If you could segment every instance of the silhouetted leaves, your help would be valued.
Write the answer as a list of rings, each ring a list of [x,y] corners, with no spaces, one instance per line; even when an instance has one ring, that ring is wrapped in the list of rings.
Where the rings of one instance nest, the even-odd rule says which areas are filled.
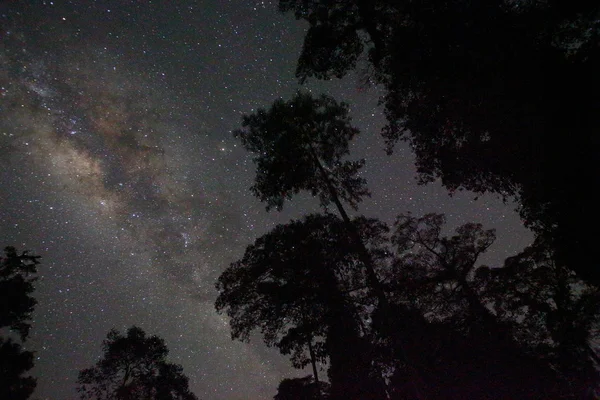
[[[274,397],[274,400],[324,400],[328,398],[329,384],[325,382],[321,382],[317,385],[312,376],[307,376],[302,378],[284,379],[280,382],[277,393]]]
[[[23,377],[22,375],[33,367],[33,353],[29,351],[24,351],[21,345],[9,339],[0,338],[0,398],[4,399],[19,400],[26,400],[33,392],[36,386],[36,379],[28,376]]]
[[[583,387],[595,385],[595,374],[577,382],[579,371],[593,371],[595,354],[588,345],[596,325],[596,292],[590,288],[573,295],[573,268],[594,281],[592,247],[599,235],[581,235],[594,212],[595,197],[586,195],[587,186],[600,183],[593,163],[599,144],[590,134],[598,125],[598,84],[590,84],[598,67],[598,5],[548,3],[449,1],[402,2],[382,0],[318,1],[280,0],[280,9],[310,23],[296,72],[299,79],[341,77],[356,67],[361,53],[367,48],[372,78],[387,89],[382,99],[388,123],[383,132],[391,151],[397,140],[407,140],[415,152],[421,184],[439,179],[452,191],[466,189],[481,193],[490,191],[518,199],[524,223],[545,240],[548,259],[556,268],[547,274],[539,264],[534,275],[546,278],[537,280],[519,275],[514,259],[498,271],[475,263],[492,244],[496,233],[472,222],[457,228],[453,237],[442,236],[443,216],[432,214],[419,218],[403,215],[397,221],[392,239],[396,253],[387,250],[385,234],[375,250],[363,245],[365,235],[348,216],[341,202],[355,207],[367,191],[359,174],[362,164],[342,160],[348,153],[348,143],[358,131],[349,125],[346,106],[326,96],[316,98],[299,92],[291,101],[277,100],[271,108],[244,117],[242,129],[235,132],[246,149],[254,153],[258,172],[252,190],[269,208],[279,208],[302,189],[320,198],[322,206],[334,202],[344,222],[348,241],[332,242],[356,257],[333,261],[309,245],[303,252],[290,251],[303,239],[281,240],[262,247],[249,247],[245,257],[223,274],[217,306],[233,317],[232,336],[244,339],[255,328],[261,329],[266,341],[292,354],[293,365],[303,367],[309,362],[304,350],[314,336],[326,339],[313,345],[330,357],[331,398],[343,398],[341,384],[356,372],[390,376],[389,394],[394,398],[418,397],[421,390],[436,398],[508,398],[550,398],[579,396]],[[304,253],[320,254],[322,265],[336,265],[327,282],[294,275],[320,264]],[[304,316],[319,309],[323,314],[310,314],[315,321],[327,321],[329,327],[315,334],[315,327],[298,318],[291,323],[281,315]],[[361,349],[360,369],[343,371],[354,360],[342,351],[342,347]],[[364,289],[339,297],[352,278]],[[286,271],[282,264],[298,265],[294,271],[273,278],[271,267]],[[367,395],[351,388],[347,397],[363,398]],[[249,265],[262,265],[262,270],[240,271]],[[340,264],[346,264],[350,273],[341,274]],[[561,304],[559,312],[554,312],[550,303]],[[531,265],[525,255],[517,264]],[[343,335],[359,326],[358,334]],[[329,287],[329,297],[318,291]],[[577,371],[577,360],[587,364]],[[265,323],[276,315],[275,324]],[[300,237],[312,237],[307,230]],[[225,286],[237,280],[239,286]]]
[[[422,313],[432,319],[446,322],[453,320],[457,326],[471,327],[476,320],[488,323],[491,319],[491,313],[480,300],[473,279],[479,256],[487,250],[495,240],[495,230],[484,230],[480,224],[466,224],[457,228],[455,237],[444,237],[441,233],[446,218],[440,214],[428,214],[420,218],[404,215],[398,216],[391,242],[396,246],[397,256],[395,263],[396,269],[393,274],[399,278],[394,284],[412,304],[420,309]]]
[[[108,400],[197,400],[196,396],[188,389],[188,379],[184,374],[181,366],[166,362],[168,351],[163,339],[156,336],[147,337],[143,330],[134,326],[129,329],[126,336],[121,335],[117,330],[110,331],[103,343],[103,358],[98,361],[94,367],[80,371],[77,383],[81,399]]]
[[[358,59],[365,47],[369,48],[372,60],[377,64],[384,44],[378,26],[383,24],[382,13],[375,10],[385,2],[375,1],[354,0],[342,1],[323,1],[279,0],[279,10],[283,12],[293,11],[297,19],[305,19],[309,24],[309,28],[306,34],[302,51],[298,61],[296,75],[302,83],[309,77],[315,77],[319,79],[341,78],[350,70],[356,67]]]
[[[26,251],[19,255],[14,247],[5,247],[5,256],[0,258],[0,327],[7,327],[19,333],[21,340],[25,340],[29,334],[31,315],[37,302],[31,295],[34,290],[33,283],[37,280],[33,275],[37,272],[36,267],[39,263],[39,256],[32,256]]]
[[[280,10],[285,12],[294,8],[297,18],[304,18],[311,22],[305,37],[303,49],[299,58],[296,75],[303,82],[309,77],[315,77],[321,79],[329,79],[333,76],[341,78],[351,69],[355,67],[359,56],[363,50],[363,41],[359,36],[356,27],[359,22],[357,18],[357,7],[352,1],[340,2],[324,5],[317,2],[312,3],[293,1],[280,1]]]
[[[417,169],[422,184],[439,179],[451,191],[466,189],[480,193],[492,192],[518,200],[524,223],[550,244],[555,258],[591,281],[600,283],[600,271],[590,257],[600,237],[596,234],[581,236],[592,216],[596,227],[599,221],[595,210],[598,199],[588,188],[600,186],[600,175],[596,163],[600,155],[600,141],[595,133],[600,125],[600,82],[597,78],[600,62],[600,5],[596,2],[509,2],[498,0],[482,2],[463,0],[441,2],[432,0],[414,2],[383,0],[316,1],[280,0],[280,9],[308,22],[309,27],[298,63],[298,75],[301,81],[312,76],[323,79],[343,75],[355,67],[362,48],[369,49],[370,66],[360,66],[372,70],[369,78],[383,85],[385,90],[382,100],[388,123],[383,132],[391,150],[398,140],[407,141],[415,152]]]
[[[31,315],[37,302],[32,296],[36,279],[33,275],[37,272],[37,268],[39,256],[30,255],[26,250],[19,254],[14,247],[6,247],[4,251],[4,257],[0,257],[0,328],[7,328],[17,333],[22,341],[25,341],[28,337],[31,326]],[[23,350],[22,346],[11,339],[0,337],[0,399],[25,400],[31,395],[36,386],[36,379],[28,376],[22,376],[33,367],[33,352]]]
[[[290,101],[276,100],[268,111],[262,108],[252,115],[244,115],[242,124],[244,128],[233,132],[240,139],[244,148],[255,154],[254,161],[257,167],[257,171],[252,191],[262,201],[267,202],[267,209],[275,208],[281,209],[286,199],[290,199],[300,191],[306,190],[314,196],[318,196],[324,206],[333,201],[332,192],[355,208],[362,197],[370,194],[365,186],[365,180],[357,175],[365,160],[353,161],[342,160],[348,153],[349,142],[360,132],[351,126],[348,114],[348,106],[344,103],[338,103],[331,97],[324,95],[314,98],[308,93],[298,92]]]
[[[532,353],[525,342],[519,339],[518,323],[529,324],[526,313],[505,318],[494,298],[510,300],[512,290],[523,290],[523,286],[512,287],[510,283],[520,279],[519,272],[512,268],[491,269],[476,265],[478,257],[488,249],[495,239],[494,230],[485,230],[478,224],[469,223],[455,229],[455,236],[442,236],[445,218],[438,214],[429,214],[419,219],[406,214],[398,217],[392,238],[397,250],[394,268],[389,271],[386,282],[393,294],[390,298],[397,303],[410,305],[419,315],[396,315],[398,334],[404,336],[409,357],[421,372],[424,390],[433,398],[462,399],[485,399],[493,392],[492,398],[531,399],[581,395],[584,384],[576,388],[568,381],[554,372],[546,352]],[[384,354],[381,360],[395,366],[393,377],[393,391],[402,399],[413,376],[405,365],[395,362]],[[525,289],[522,295],[544,289],[537,285]],[[509,279],[498,278],[496,287],[489,283],[491,278],[504,275]],[[383,349],[393,348],[393,343],[382,341]],[[374,325],[379,323],[375,314]]]
[[[336,311],[331,307],[343,307],[350,298],[350,294],[357,295],[366,289],[365,280],[344,223],[335,216],[329,215],[310,215],[301,220],[278,226],[271,232],[257,239],[255,243],[248,247],[243,258],[232,264],[219,278],[217,287],[220,293],[215,304],[218,311],[226,311],[231,318],[232,338],[247,340],[252,329],[260,329],[268,345],[287,344],[288,336],[300,338],[299,328],[304,327],[315,337],[325,336],[331,314]],[[374,236],[364,238],[368,243],[377,242],[376,230]],[[364,220],[364,226],[375,226],[377,221]]]
[[[587,285],[570,270],[554,262],[551,252],[543,241],[539,240],[519,254],[506,260],[504,267],[489,272],[486,276],[481,278],[486,297],[491,302],[499,317],[513,325],[516,339],[533,354],[549,361],[571,385],[574,393],[582,393],[587,387],[597,387],[600,378],[596,369],[598,365],[598,350],[596,346],[600,316],[600,292],[594,287]]]
[[[371,295],[367,289],[365,276],[345,222],[332,215],[310,215],[301,220],[278,226],[271,232],[257,239],[254,244],[248,247],[242,259],[234,263],[219,277],[217,288],[220,293],[216,302],[216,308],[231,317],[232,338],[247,340],[251,331],[259,329],[267,346],[277,346],[283,354],[291,353],[294,366],[300,367],[308,363],[307,351],[309,342],[313,344],[315,356],[322,363],[327,356],[330,364],[329,373],[332,386],[332,398],[342,398],[344,391],[349,398],[371,395],[376,397],[376,385],[369,377],[368,343],[360,337],[362,320],[366,315],[365,307],[374,302],[368,299]],[[375,251],[387,229],[379,222],[362,218],[354,222],[366,245]]]

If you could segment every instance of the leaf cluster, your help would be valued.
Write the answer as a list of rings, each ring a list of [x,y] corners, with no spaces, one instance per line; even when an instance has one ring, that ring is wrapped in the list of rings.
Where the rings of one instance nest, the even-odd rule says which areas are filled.
[[[196,400],[196,396],[188,389],[188,379],[184,374],[181,366],[167,362],[168,349],[163,339],[156,336],[147,336],[141,328],[133,326],[127,332],[127,336],[123,336],[119,331],[112,329],[103,342],[103,356],[94,366],[80,371],[78,379],[78,391],[81,399],[108,400],[126,399],[131,400]]]
[[[242,259],[234,263],[220,276],[216,285],[219,294],[215,305],[218,312],[226,312],[230,319],[232,339],[248,340],[251,332],[256,329],[260,331],[267,345],[277,347],[285,354],[293,353],[293,365],[304,366],[309,360],[302,354],[309,340],[325,337],[332,322],[352,304],[363,302],[369,295],[365,277],[346,225],[342,220],[330,214],[322,215],[309,215],[300,220],[277,226],[273,231],[257,239],[254,244],[248,247]],[[362,218],[354,221],[372,252],[377,252],[383,241],[387,228],[378,221]],[[315,348],[320,360],[324,359],[323,342],[316,340]]]
[[[325,382],[319,382],[318,385],[314,381],[313,377],[309,375],[301,378],[295,378],[291,379],[287,378],[281,381],[279,385],[277,394],[274,396],[274,400],[313,400],[326,399],[328,395],[330,385]]]
[[[28,376],[23,377],[22,374],[34,367],[33,361],[34,355],[31,351],[23,351],[21,345],[9,339],[0,338],[0,398],[4,399],[19,400],[27,400],[33,392],[36,386],[36,379],[32,377]]]
[[[14,247],[5,247],[5,257],[0,257],[0,327],[7,327],[19,333],[21,340],[25,340],[29,333],[30,327],[31,315],[37,302],[31,295],[34,290],[34,285],[36,278],[32,276],[37,272],[37,266],[41,257],[30,255],[26,250],[19,255]]]
[[[239,138],[244,148],[255,155],[254,159],[257,169],[254,186],[250,189],[260,200],[267,203],[267,209],[275,208],[280,210],[285,202],[301,191],[306,191],[320,198],[322,205],[327,206],[332,200],[331,190],[334,189],[340,198],[355,208],[363,196],[369,195],[364,178],[359,177],[359,173],[364,164],[364,160],[353,161],[343,160],[349,152],[349,142],[360,132],[350,124],[348,104],[338,103],[331,97],[324,95],[314,98],[310,93],[298,92],[290,101],[276,100],[268,110],[262,108],[253,114],[243,116],[241,129],[234,131],[234,136]]]
[[[569,266],[590,282],[600,282],[599,270],[590,267],[597,235],[579,235],[586,229],[588,216],[595,215],[597,199],[589,194],[588,188],[600,182],[596,165],[599,147],[595,132],[598,128],[599,81],[596,77],[600,64],[600,7],[597,2],[510,2],[499,0],[480,2],[464,0],[442,2],[429,0],[415,2],[388,0],[316,1],[280,0],[279,9],[309,23],[297,68],[297,75],[301,83],[311,76],[320,79],[343,76],[352,70],[365,69],[369,80],[383,85],[384,93],[381,99],[388,125],[382,131],[390,154],[398,140],[406,141],[415,153],[419,182],[425,184],[439,179],[450,191],[469,190],[478,193],[492,192],[518,201],[520,213],[526,225],[554,247],[556,260]],[[369,55],[367,66],[356,62],[366,49]]]
[[[4,256],[0,256],[0,328],[7,328],[17,333],[23,343],[27,340],[31,326],[31,316],[37,301],[32,296],[36,279],[33,275],[37,273],[37,268],[40,256],[31,255],[26,250],[19,254],[14,247],[9,246],[4,249]],[[32,394],[36,386],[36,379],[29,376],[22,376],[33,367],[34,352],[23,350],[22,345],[9,338],[0,337],[0,398],[4,399],[25,400]]]
[[[355,1],[342,1],[312,2],[300,0],[282,0],[279,4],[279,11],[284,12],[293,11],[297,19],[303,19],[309,22],[310,26],[305,36],[303,48],[297,64],[296,75],[303,84],[307,78],[313,77],[328,80],[332,77],[341,78],[350,70],[355,67],[364,47],[364,39],[361,38],[357,29],[360,25],[359,10]]]

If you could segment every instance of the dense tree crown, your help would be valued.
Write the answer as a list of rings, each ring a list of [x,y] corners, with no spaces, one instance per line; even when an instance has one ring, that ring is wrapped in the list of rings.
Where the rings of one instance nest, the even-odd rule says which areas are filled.
[[[28,337],[31,326],[31,315],[37,302],[32,296],[37,268],[39,256],[30,255],[27,251],[18,254],[14,247],[5,247],[5,257],[0,257],[0,327],[8,327],[17,332],[23,341]]]
[[[379,221],[360,218],[354,221],[373,258],[392,305],[394,326],[406,347],[402,350],[392,335],[380,333],[382,319],[353,245],[345,222],[331,215],[312,215],[277,227],[248,247],[242,259],[232,264],[219,278],[217,308],[231,316],[232,338],[247,340],[254,329],[260,331],[266,343],[291,356],[292,363],[297,369],[313,364],[314,377],[283,381],[276,398],[315,398],[318,365],[329,365],[328,374],[331,386],[320,398],[383,399],[373,376],[389,375],[386,392],[394,399],[414,398],[414,369],[418,370],[419,386],[423,398],[465,399],[497,399],[577,398],[599,381],[595,368],[597,355],[591,344],[596,340],[600,301],[598,292],[553,264],[540,243],[507,261],[505,267],[493,269],[477,264],[479,258],[493,243],[496,233],[472,222],[459,227],[451,237],[442,235],[445,221],[443,215],[431,214],[418,218],[408,214],[399,216],[389,237],[387,227]],[[373,397],[352,388],[352,380],[369,387]]]
[[[363,270],[356,265],[360,262],[344,221],[332,215],[309,215],[302,220],[280,225],[248,247],[242,259],[232,264],[220,277],[216,287],[220,293],[216,303],[217,310],[226,312],[231,318],[232,338],[247,340],[251,331],[255,329],[260,330],[267,345],[277,347],[284,354],[292,354],[292,364],[299,369],[312,362],[315,379],[318,379],[315,363],[328,361],[331,365],[329,372],[331,378],[333,398],[342,398],[344,392],[348,395],[369,389],[367,361],[361,358],[361,324],[360,315],[365,313],[357,306],[369,295]],[[377,221],[362,218],[354,221],[366,244],[376,253],[387,228]],[[347,353],[348,346],[352,346],[354,354]]]
[[[273,208],[282,209],[284,201],[301,191],[308,191],[314,196],[318,196],[324,206],[334,201],[332,194],[356,208],[362,197],[370,194],[365,186],[365,180],[357,175],[365,160],[351,161],[343,159],[349,152],[349,142],[360,132],[350,124],[347,104],[337,102],[331,97],[324,95],[315,98],[310,93],[298,92],[290,101],[276,100],[268,110],[262,108],[253,114],[243,116],[242,124],[243,128],[235,131],[234,135],[240,139],[244,148],[253,153],[257,171],[254,184],[251,189],[260,200],[267,202],[267,209]]]
[[[125,336],[115,330],[110,331],[103,343],[103,357],[97,362],[95,366],[81,371],[78,378],[78,390],[81,399],[100,400],[197,400],[196,396],[188,389],[188,379],[184,374],[181,366],[166,361],[168,350],[163,339],[156,336],[147,336],[143,330],[135,326],[130,328]]]
[[[493,230],[483,230],[481,225],[469,223],[457,228],[453,237],[442,236],[444,217],[438,214],[429,214],[419,219],[410,215],[399,215],[390,241],[396,246],[393,266],[386,276],[386,284],[394,290],[392,301],[411,304],[437,329],[424,335],[425,348],[417,343],[411,350],[417,352],[420,360],[436,360],[439,378],[452,377],[461,385],[453,390],[467,398],[480,398],[493,382],[489,377],[495,374],[502,379],[503,398],[559,398],[577,398],[590,387],[597,386],[596,351],[591,346],[596,339],[600,304],[597,290],[576,279],[573,272],[557,266],[542,243],[537,243],[516,256],[508,259],[502,268],[491,268],[477,264],[478,257],[491,245],[495,237]],[[448,378],[440,390],[448,390],[453,384]],[[439,369],[442,364],[452,367],[448,370]],[[429,387],[435,387],[438,383],[432,382]],[[494,359],[494,368],[488,365]]]
[[[466,189],[481,193],[489,191],[517,198],[524,222],[551,246],[558,262],[566,263],[589,280],[600,283],[600,272],[591,257],[599,234],[581,235],[593,216],[595,226],[599,221],[595,208],[599,198],[588,189],[600,185],[600,174],[596,165],[600,147],[597,132],[600,125],[600,81],[597,76],[600,65],[600,4],[592,1],[561,1],[539,2],[498,0],[479,2],[465,0],[416,2],[384,0],[315,1],[279,0],[280,9],[308,22],[309,27],[298,63],[297,75],[300,79],[341,77],[359,65],[369,80],[386,88],[382,100],[388,123],[383,132],[391,150],[398,139],[407,141],[414,151],[420,180],[424,183],[439,179],[451,190]],[[366,63],[356,63],[365,49],[368,54]]]
[[[316,384],[310,375],[302,378],[286,379],[282,380],[278,388],[278,392],[273,399],[276,400],[318,400],[327,398],[329,386],[327,383],[323,382]]]
[[[345,176],[335,171],[348,153],[348,141],[359,132],[349,125],[345,112],[326,95],[316,99],[300,92],[290,101],[277,100],[268,112],[263,109],[242,119],[244,128],[235,132],[245,148],[254,153],[258,170],[252,191],[261,200],[277,208],[302,189],[320,197],[322,205],[334,202],[340,217],[313,214],[277,227],[247,248],[243,257],[229,266],[218,279],[216,309],[230,316],[232,339],[247,340],[254,329],[260,331],[266,344],[290,355],[293,367],[302,368],[311,363],[314,377],[283,380],[276,398],[377,399],[490,399],[578,398],[598,387],[597,351],[592,344],[596,339],[600,306],[598,291],[577,278],[566,264],[556,261],[556,241],[538,238],[535,245],[495,269],[477,264],[480,256],[495,242],[495,232],[473,222],[457,227],[453,236],[443,236],[445,217],[437,213],[414,218],[411,214],[399,215],[391,231],[383,222],[363,217],[351,218],[342,203],[355,207],[368,190],[354,169],[350,175],[358,179],[351,185],[344,184]],[[320,392],[319,368],[326,366],[330,386],[327,392]],[[301,8],[298,15],[315,12],[317,22],[328,10],[310,11]],[[347,11],[350,2],[333,6]],[[301,3],[310,9],[318,3]]]
[[[5,247],[4,256],[0,258],[0,329],[7,328],[17,334],[22,342],[26,341],[29,335],[32,313],[37,302],[32,296],[39,257],[30,254],[26,251],[19,254],[14,247]],[[24,400],[30,397],[36,385],[35,377],[24,376],[33,366],[33,352],[23,350],[21,345],[10,338],[0,337],[0,399]]]

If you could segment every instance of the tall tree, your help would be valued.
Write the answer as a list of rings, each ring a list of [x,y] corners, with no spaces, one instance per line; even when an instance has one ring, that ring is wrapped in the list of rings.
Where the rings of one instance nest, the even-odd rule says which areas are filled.
[[[248,247],[242,259],[232,264],[219,278],[217,288],[220,292],[216,302],[216,308],[231,317],[232,338],[247,340],[251,331],[259,329],[266,344],[277,347],[284,353],[291,350],[297,353],[309,351],[316,379],[315,357],[319,362],[328,357],[332,399],[360,399],[379,398],[382,388],[378,380],[370,378],[370,362],[367,343],[361,336],[360,312],[356,304],[369,297],[364,272],[354,266],[360,262],[345,223],[332,215],[310,215],[301,220],[278,226],[271,232],[257,239],[254,245]],[[377,246],[386,227],[373,220],[360,219],[355,222],[368,245]],[[294,354],[295,360],[302,360],[301,354]],[[301,367],[307,364],[302,362],[294,366]]]
[[[595,207],[599,199],[587,189],[600,185],[600,175],[596,166],[600,143],[595,133],[600,125],[600,81],[596,77],[600,64],[600,6],[597,2],[581,1],[568,2],[560,1],[540,2],[495,0],[483,2],[460,0],[441,2],[432,0],[415,2],[388,0],[312,1],[280,0],[280,10],[293,13],[310,24],[298,63],[297,75],[302,81],[313,76],[322,79],[342,76],[356,67],[361,53],[367,49],[371,78],[385,87],[383,99],[388,124],[383,132],[391,148],[397,140],[407,140],[415,152],[420,180],[425,183],[439,178],[451,191],[465,189],[481,193],[489,191],[517,198],[525,223],[552,245],[557,260],[568,265],[589,281],[600,282],[600,272],[590,258],[599,235],[582,235],[591,216],[597,217]]]
[[[356,227],[352,222],[342,202],[345,202],[355,209],[363,197],[369,195],[364,178],[358,175],[365,160],[353,161],[343,160],[349,152],[349,142],[360,132],[350,124],[347,105],[325,95],[315,98],[308,93],[298,92],[292,99],[286,102],[280,99],[274,102],[269,110],[261,109],[250,115],[243,115],[242,128],[233,133],[241,140],[243,147],[255,154],[254,161],[257,166],[255,182],[251,189],[258,198],[267,202],[267,209],[274,207],[281,209],[285,201],[302,190],[308,191],[314,196],[318,196],[324,207],[333,202],[345,224],[360,262],[359,267],[364,268],[368,284],[377,299],[377,306],[383,310],[383,315],[391,315],[385,291],[377,275],[375,264]],[[417,395],[421,400],[425,396]],[[391,331],[384,332],[389,335]]]
[[[358,173],[364,164],[364,160],[353,161],[343,160],[349,153],[349,143],[359,133],[358,129],[352,126],[347,103],[339,103],[329,96],[323,95],[315,98],[308,92],[299,92],[287,102],[280,99],[274,102],[268,110],[260,108],[254,114],[242,116],[242,129],[234,131],[235,137],[239,138],[244,148],[253,153],[257,171],[252,191],[260,200],[267,203],[267,209],[275,208],[279,210],[283,207],[285,200],[290,199],[300,191],[308,191],[314,196],[318,196],[323,206],[334,203],[336,207],[343,209],[342,200],[355,209],[362,198],[369,195],[365,179],[360,177]]]
[[[281,209],[285,201],[302,190],[308,191],[314,196],[318,196],[323,207],[333,203],[344,221],[355,244],[363,266],[366,270],[370,285],[382,306],[387,307],[385,294],[377,277],[373,263],[366,248],[343,206],[342,200],[355,209],[364,196],[370,195],[364,178],[359,176],[359,172],[364,164],[364,160],[354,161],[343,160],[349,152],[349,142],[360,132],[351,123],[348,113],[348,104],[338,103],[326,94],[314,99],[310,93],[299,92],[289,101],[285,102],[281,99],[274,102],[269,110],[259,109],[256,113],[242,116],[242,129],[234,131],[234,135],[240,139],[244,148],[255,154],[254,161],[257,166],[255,182],[251,189],[260,200],[267,202],[267,210],[273,207]]]
[[[144,331],[134,326],[127,331],[127,337],[114,330],[110,331],[103,343],[103,358],[98,361],[94,367],[80,371],[77,383],[81,399],[100,400],[197,400],[196,396],[189,390],[188,379],[184,374],[181,366],[166,361],[168,350],[163,339],[156,336],[147,337]]]
[[[6,247],[4,251],[4,257],[0,257],[0,328],[6,328],[18,334],[22,343],[28,338],[31,325],[31,315],[37,302],[32,296],[37,268],[39,256],[30,255],[26,250],[20,254],[14,247]],[[36,379],[29,376],[22,376],[33,367],[33,352],[23,350],[22,345],[9,338],[0,337],[0,398],[19,400],[24,400],[30,397],[36,387]]]

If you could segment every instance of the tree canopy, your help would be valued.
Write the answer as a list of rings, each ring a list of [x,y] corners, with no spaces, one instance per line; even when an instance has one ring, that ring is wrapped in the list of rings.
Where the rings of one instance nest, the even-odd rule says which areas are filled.
[[[438,214],[429,214],[419,218],[408,215],[398,216],[391,240],[396,247],[393,266],[385,276],[385,284],[391,291],[390,299],[395,303],[408,304],[427,320],[428,324],[419,323],[415,315],[410,322],[398,323],[399,334],[407,336],[409,350],[418,364],[432,365],[424,368],[426,380],[434,372],[437,378],[427,381],[430,391],[447,391],[450,387],[461,398],[481,398],[491,387],[511,398],[581,396],[588,388],[598,386],[596,339],[600,306],[597,289],[584,283],[570,270],[555,263],[544,243],[539,241],[516,256],[507,259],[504,266],[493,268],[477,264],[479,256],[487,250],[495,238],[494,230],[483,230],[481,225],[469,223],[456,228],[454,236],[442,235],[445,218]],[[494,366],[487,365],[494,359]]]
[[[403,296],[412,296],[410,300],[425,315],[441,321],[451,322],[458,326],[473,326],[475,322],[487,323],[493,320],[491,311],[484,306],[478,297],[477,289],[473,279],[479,258],[493,244],[495,238],[495,230],[484,230],[480,224],[469,223],[456,228],[456,235],[449,237],[441,235],[446,220],[442,214],[428,214],[419,218],[407,214],[398,216],[395,224],[391,241],[396,247],[393,275],[400,279],[393,284],[401,291]],[[494,326],[496,330],[500,327]]]
[[[374,302],[364,300],[370,296],[363,270],[358,266],[360,262],[344,221],[330,214],[326,215],[310,215],[301,220],[278,226],[271,232],[257,239],[254,244],[248,247],[242,259],[232,264],[220,277],[217,284],[219,295],[216,302],[217,311],[226,311],[231,318],[232,338],[247,340],[251,331],[259,329],[267,346],[277,346],[284,355],[293,352],[292,361],[295,367],[303,367],[309,363],[329,361],[332,398],[343,398],[343,392],[348,396],[376,396],[369,380],[369,363],[362,352],[367,352],[365,341],[361,337],[361,316],[366,314],[361,308]],[[362,218],[354,221],[367,246],[376,253],[387,228],[377,221]],[[353,353],[346,351],[352,346]]]
[[[92,367],[80,371],[78,379],[78,390],[81,400],[197,400],[196,396],[189,390],[188,379],[183,373],[182,366],[165,361],[169,352],[164,340],[156,336],[147,336],[141,328],[134,326],[128,329],[126,337],[114,329],[108,333],[107,337],[103,342],[103,357]]]
[[[296,71],[299,79],[341,77],[354,68],[364,70],[371,81],[381,84],[386,89],[382,98],[387,124],[383,131],[391,151],[398,140],[408,141],[414,152],[420,181],[426,183],[438,179],[451,191],[465,189],[480,193],[491,192],[518,199],[524,223],[551,244],[557,260],[568,264],[586,279],[599,283],[600,273],[590,258],[599,235],[584,235],[590,216],[596,216],[595,207],[598,199],[588,189],[600,185],[600,174],[595,164],[599,154],[598,131],[600,110],[600,83],[596,76],[600,66],[600,7],[597,2],[579,1],[526,2],[457,0],[448,2],[422,1],[417,2],[382,0],[320,1],[280,0],[278,8],[310,23]],[[365,50],[367,63],[357,62]]]
[[[279,385],[277,394],[272,398],[275,400],[318,400],[327,398],[328,394],[329,385],[324,382],[315,383],[314,379],[310,375],[302,378],[292,378],[294,379],[287,378],[282,380]]]
[[[19,255],[15,248],[9,246],[4,249],[5,256],[0,258],[0,327],[7,327],[17,332],[23,341],[28,337],[31,326],[31,315],[37,302],[32,296],[34,289],[35,275],[37,271],[39,256],[30,255],[26,250]]]
[[[349,142],[360,132],[350,122],[347,103],[339,103],[329,96],[323,95],[315,98],[309,92],[298,92],[290,101],[276,100],[268,110],[260,108],[255,113],[242,116],[242,129],[234,131],[234,135],[240,139],[244,148],[253,153],[257,171],[252,191],[260,200],[267,203],[267,209],[281,209],[285,201],[300,191],[307,191],[320,199],[321,204],[325,206],[340,199],[355,208],[362,197],[369,195],[364,178],[357,174],[364,164],[364,160],[353,161],[343,160],[349,152]]]
[[[365,399],[366,393],[351,389],[349,376],[370,375],[374,398],[517,399],[550,398],[579,398],[599,385],[597,356],[598,296],[594,284],[600,282],[600,273],[592,256],[598,234],[584,235],[587,225],[597,226],[596,195],[589,195],[589,188],[599,184],[597,134],[600,107],[597,74],[600,64],[600,5],[589,2],[474,2],[467,0],[409,2],[385,0],[314,1],[279,0],[279,9],[309,23],[296,73],[299,80],[340,78],[353,70],[385,89],[381,99],[387,121],[383,131],[390,155],[399,139],[408,142],[414,151],[420,184],[439,180],[452,192],[465,189],[478,193],[492,192],[518,201],[521,218],[536,235],[536,244],[494,268],[477,265],[479,257],[495,242],[495,232],[472,222],[457,228],[452,236],[443,236],[444,215],[399,216],[389,238],[385,224],[379,224],[376,247],[362,226],[346,213],[343,202],[357,210],[359,201],[369,193],[359,173],[364,161],[347,162],[349,143],[358,132],[350,123],[347,105],[324,95],[317,97],[299,91],[291,101],[276,100],[271,107],[243,117],[242,128],[234,133],[253,155],[258,170],[251,191],[270,208],[282,209],[284,202],[302,190],[320,198],[322,207],[334,202],[342,221],[313,216],[278,227],[249,246],[243,258],[225,271],[218,282],[217,308],[232,317],[232,338],[248,339],[251,330],[260,329],[267,343],[285,352],[295,351],[291,361],[300,367],[307,364],[306,347],[314,364],[316,347],[329,362],[330,399]],[[310,379],[283,381],[296,392],[309,394]],[[359,349],[355,358],[347,355],[348,348]],[[386,396],[376,385],[384,381]]]
[[[37,302],[32,296],[40,256],[31,255],[26,251],[19,254],[15,248],[9,246],[4,249],[4,256],[0,258],[0,328],[6,328],[18,334],[21,342],[25,342],[29,335],[32,313]],[[24,376],[33,366],[34,352],[23,350],[22,346],[9,337],[0,337],[0,399],[24,400],[30,397],[36,386],[36,379],[30,376]]]
[[[574,272],[555,262],[551,252],[543,241],[539,240],[518,254],[507,259],[503,268],[480,270],[479,277],[482,296],[491,304],[500,320],[509,322],[513,329],[514,338],[531,353],[548,360],[564,379],[568,381],[574,390],[597,385],[599,378],[597,367],[598,363],[598,349],[595,344],[598,340],[598,328],[600,320],[600,294],[597,288],[582,281]]]

